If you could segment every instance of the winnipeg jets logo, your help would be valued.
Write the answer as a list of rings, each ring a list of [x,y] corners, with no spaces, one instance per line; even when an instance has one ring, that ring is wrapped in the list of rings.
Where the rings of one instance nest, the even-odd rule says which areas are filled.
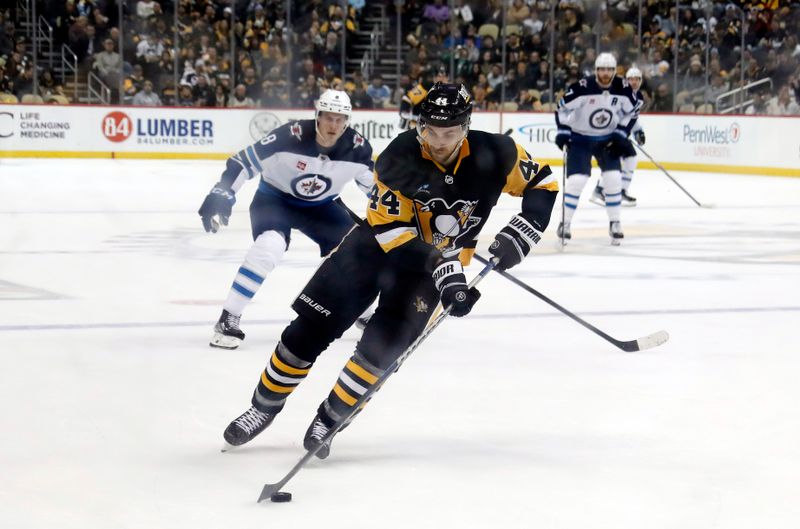
[[[294,122],[290,127],[290,134],[295,137],[299,140],[302,139],[302,129],[299,123],[298,122]]]
[[[330,179],[322,175],[316,174],[303,174],[292,180],[291,185],[294,192],[295,196],[305,199],[312,199],[320,197],[328,191],[331,187],[332,183]]]
[[[363,147],[365,139],[359,134],[355,134],[353,138],[354,149],[355,148]]]
[[[608,109],[602,108],[596,110],[590,115],[589,119],[589,123],[593,128],[598,129],[604,129],[608,127],[613,118],[612,114]]]
[[[482,219],[472,215],[479,201],[471,201],[459,200],[451,205],[441,198],[433,198],[426,201],[415,200],[416,217],[419,230],[425,241],[434,245],[444,253],[459,248],[459,240],[467,237],[472,228],[480,224]]]

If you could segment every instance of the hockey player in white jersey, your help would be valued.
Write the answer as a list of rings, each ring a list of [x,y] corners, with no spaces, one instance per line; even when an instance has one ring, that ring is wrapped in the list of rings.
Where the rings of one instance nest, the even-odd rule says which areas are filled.
[[[623,206],[631,207],[636,205],[637,199],[632,196],[628,193],[632,181],[632,177],[637,165],[638,159],[636,151],[633,144],[629,144],[629,149],[623,154],[621,163],[622,185],[622,193],[621,198]],[[637,67],[630,67],[626,74],[626,80],[636,95],[643,106],[644,99],[640,90],[642,83],[642,73]],[[631,131],[631,135],[639,145],[645,145],[645,134],[640,120],[637,120]],[[605,198],[603,194],[603,183],[599,180],[592,194],[591,201],[599,205],[605,205]]]
[[[346,183],[354,179],[361,190],[368,195],[373,185],[372,148],[368,141],[348,126],[352,109],[349,97],[344,91],[328,90],[322,94],[316,104],[315,119],[295,121],[276,128],[259,141],[229,158],[221,178],[204,200],[198,212],[206,231],[216,233],[220,224],[227,225],[237,193],[246,180],[259,177],[259,185],[250,206],[251,225],[254,242],[237,272],[209,345],[229,349],[237,348],[245,336],[239,326],[241,315],[270,272],[275,268],[288,248],[292,229],[299,230],[319,245],[321,256],[327,255],[334,249],[354,224],[347,211],[334,201]]]
[[[558,106],[555,116],[557,128],[556,144],[561,149],[567,148],[566,164],[567,178],[564,193],[565,212],[563,221],[558,227],[558,236],[567,239],[571,238],[570,224],[578,205],[580,195],[590,175],[592,156],[597,160],[605,187],[605,203],[609,221],[609,233],[613,245],[618,245],[623,236],[620,218],[622,184],[621,179],[621,157],[630,145],[628,137],[637,119],[640,105],[633,91],[623,79],[615,75],[616,59],[609,53],[600,53],[595,62],[595,75],[585,77],[569,86]]]

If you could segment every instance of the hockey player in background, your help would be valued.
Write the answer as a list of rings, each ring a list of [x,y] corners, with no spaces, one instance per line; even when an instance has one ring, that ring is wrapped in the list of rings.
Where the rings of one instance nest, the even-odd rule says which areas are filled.
[[[567,239],[571,238],[570,223],[578,206],[580,195],[591,173],[591,158],[595,158],[601,169],[601,177],[604,184],[605,204],[609,220],[609,233],[613,245],[618,245],[623,237],[620,216],[622,187],[621,176],[621,158],[630,148],[628,137],[636,121],[641,103],[627,83],[616,75],[616,59],[609,53],[600,53],[595,62],[595,75],[585,77],[570,85],[558,105],[555,115],[557,129],[556,144],[561,149],[567,148],[566,162],[567,179],[564,192],[565,216],[558,229],[558,236]]]
[[[631,207],[636,205],[637,199],[631,196],[628,192],[632,181],[632,177],[637,165],[638,159],[635,147],[630,141],[625,151],[622,155],[621,165],[622,185],[622,192],[621,197],[622,205]],[[644,98],[640,90],[642,83],[642,73],[637,67],[630,67],[626,74],[626,80],[633,91],[637,98],[641,102],[640,107],[644,102]],[[640,145],[645,145],[645,134],[640,120],[637,120],[631,131],[633,139]],[[591,201],[599,205],[605,205],[602,182],[599,180],[592,194]]]
[[[283,332],[253,394],[250,408],[230,423],[224,433],[225,442],[234,446],[245,444],[270,425],[296,387],[303,381],[319,355],[352,324],[377,296],[378,305],[353,353],[307,430],[304,441],[306,449],[316,449],[332,426],[349,413],[353,405],[422,332],[440,301],[453,317],[466,316],[480,296],[477,289],[468,287],[463,267],[472,257],[478,236],[502,192],[521,198],[521,209],[496,236],[489,251],[500,260],[495,267],[503,271],[520,263],[540,240],[547,226],[559,187],[548,166],[542,166],[508,136],[469,130],[472,103],[464,85],[438,83],[431,88],[421,106],[416,130],[403,132],[377,157],[374,186],[365,219],[345,237],[338,250],[325,260],[291,306],[298,315]],[[328,457],[329,443],[316,453],[321,458]]]
[[[321,255],[325,256],[335,248],[354,224],[347,211],[334,201],[346,183],[354,179],[359,187],[368,195],[373,183],[372,148],[368,141],[350,127],[351,103],[345,91],[327,90],[316,103],[315,119],[295,121],[276,128],[259,141],[229,158],[221,178],[204,200],[198,212],[206,231],[216,233],[220,224],[227,225],[235,199],[235,194],[247,180],[258,177],[259,185],[250,206],[251,225],[254,242],[237,272],[209,345],[229,349],[237,348],[245,336],[238,325],[243,311],[288,248],[292,229],[299,230],[319,245]]]

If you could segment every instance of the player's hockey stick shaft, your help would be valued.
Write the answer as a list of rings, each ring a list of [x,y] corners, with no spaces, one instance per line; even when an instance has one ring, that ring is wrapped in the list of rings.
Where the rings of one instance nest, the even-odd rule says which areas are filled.
[[[669,337],[666,331],[660,331],[636,340],[626,341],[619,340],[609,335],[576,315],[570,311],[520,280],[506,271],[494,270],[504,277],[558,310],[591,331],[622,350],[628,352],[632,352],[646,349],[658,346],[666,342]],[[486,263],[489,262],[480,255],[476,254],[474,256],[479,262]]]
[[[443,311],[429,323],[425,329],[403,353],[396,359],[366,392],[357,399],[347,414],[337,421],[321,440],[319,444],[307,452],[281,480],[272,484],[264,484],[258,502],[268,499],[275,493],[280,491],[316,454],[326,443],[330,440],[359,412],[361,408],[386,381],[391,375],[399,369],[404,362],[438,326],[448,315],[450,311],[448,309]],[[469,288],[475,286],[493,270],[496,264],[496,259],[485,261],[485,266],[469,284]]]
[[[659,169],[680,189],[694,202],[700,207],[706,207],[701,203],[680,184],[670,173],[645,150],[636,142],[632,142],[636,147],[640,151]]]
[[[565,233],[566,229],[565,222],[565,211],[566,207],[565,204],[567,161],[567,147],[566,144],[563,148],[562,182],[562,204],[561,211],[562,209],[561,222],[561,237],[560,235],[562,250],[565,245]]]

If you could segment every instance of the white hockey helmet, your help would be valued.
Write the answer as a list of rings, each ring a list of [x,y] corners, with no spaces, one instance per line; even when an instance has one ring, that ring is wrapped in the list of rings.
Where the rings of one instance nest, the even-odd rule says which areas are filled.
[[[616,59],[611,53],[605,52],[600,54],[596,57],[594,68],[596,70],[600,68],[609,68],[616,69],[617,64]]]
[[[352,108],[350,99],[346,92],[338,90],[328,89],[323,93],[315,103],[316,113],[317,118],[320,112],[328,112],[346,115],[349,121],[351,116]]]
[[[626,73],[626,79],[636,78],[641,79],[643,78],[641,70],[636,67],[630,67]]]

